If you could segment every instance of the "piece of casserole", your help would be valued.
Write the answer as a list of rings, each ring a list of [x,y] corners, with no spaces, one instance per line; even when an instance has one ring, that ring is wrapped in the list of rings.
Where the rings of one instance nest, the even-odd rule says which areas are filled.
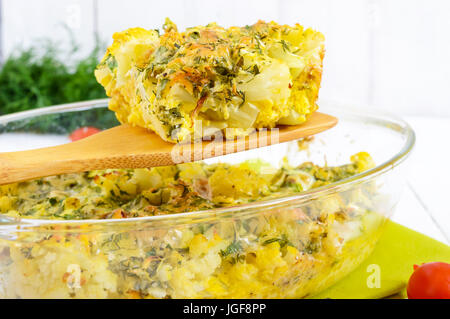
[[[294,26],[280,25],[274,22],[259,21],[252,26],[223,28],[214,23],[203,26],[189,28],[183,32],[178,31],[176,25],[167,19],[163,27],[164,33],[160,34],[158,30],[147,30],[140,28],[133,28],[113,35],[114,42],[108,49],[95,73],[97,79],[105,88],[107,95],[111,97],[109,108],[115,112],[120,122],[152,129],[166,141],[177,142],[196,137],[216,134],[222,131],[227,137],[247,135],[254,128],[272,128],[278,124],[293,125],[303,123],[317,108],[316,102],[320,85],[324,52],[324,38],[322,34],[311,29],[305,29],[298,24]],[[202,131],[194,131],[200,122]]]

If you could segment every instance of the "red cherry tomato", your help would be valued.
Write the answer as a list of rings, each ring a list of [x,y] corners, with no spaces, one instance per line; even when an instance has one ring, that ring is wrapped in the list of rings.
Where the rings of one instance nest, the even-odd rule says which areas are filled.
[[[421,266],[414,265],[414,271],[409,280],[407,287],[407,294],[409,299],[450,299],[450,264],[441,262],[432,262],[419,265]]]
[[[71,133],[69,137],[72,142],[75,141],[85,138],[101,131],[101,130],[98,129],[94,127],[83,127],[78,129],[77,129]]]

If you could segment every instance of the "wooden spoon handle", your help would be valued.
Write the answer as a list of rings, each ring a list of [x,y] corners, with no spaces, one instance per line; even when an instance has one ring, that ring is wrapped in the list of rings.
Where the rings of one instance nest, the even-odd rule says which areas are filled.
[[[162,141],[159,137],[155,138],[155,134],[141,128],[124,125],[120,125],[75,142],[45,148],[14,152],[0,153],[0,184],[13,183],[39,177],[109,168],[133,168],[159,166],[173,164],[170,154],[170,149],[173,144]],[[145,154],[141,151],[145,149]]]

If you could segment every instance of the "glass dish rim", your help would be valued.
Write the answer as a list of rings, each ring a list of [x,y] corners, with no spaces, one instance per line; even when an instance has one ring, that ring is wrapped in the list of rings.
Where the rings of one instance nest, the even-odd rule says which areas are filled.
[[[381,121],[388,125],[395,125],[401,128],[406,136],[406,140],[399,151],[395,155],[371,169],[334,183],[309,190],[298,194],[285,196],[273,199],[263,200],[235,206],[156,216],[136,217],[121,219],[97,219],[63,220],[16,218],[0,214],[0,230],[11,230],[11,227],[23,226],[30,230],[30,228],[65,224],[63,225],[77,226],[89,224],[110,226],[111,224],[118,225],[134,223],[155,222],[175,222],[171,225],[184,224],[187,220],[194,222],[211,218],[216,219],[221,216],[231,213],[241,215],[245,212],[249,213],[269,207],[278,208],[289,204],[294,201],[298,203],[325,196],[329,194],[342,191],[356,184],[367,182],[393,169],[403,162],[410,154],[415,145],[416,137],[414,131],[406,121],[386,112],[360,111],[353,109],[350,104],[327,100],[320,100],[319,104],[334,105],[339,105],[336,112],[347,113],[368,119]],[[63,104],[52,106],[0,116],[0,125],[13,121],[50,114],[61,113],[107,107],[109,99],[99,99],[87,101]],[[344,110],[340,107],[345,104]]]

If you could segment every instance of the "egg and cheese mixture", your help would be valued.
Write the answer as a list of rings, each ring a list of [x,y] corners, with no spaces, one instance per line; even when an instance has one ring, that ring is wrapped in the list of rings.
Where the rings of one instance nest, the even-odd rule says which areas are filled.
[[[324,289],[356,267],[371,251],[376,243],[383,217],[372,210],[371,196],[377,190],[370,184],[343,192],[330,194],[307,204],[292,204],[254,212],[250,214],[230,213],[208,220],[185,222],[181,224],[133,219],[133,227],[86,224],[53,224],[32,232],[13,231],[14,241],[0,235],[0,297],[7,298],[299,298]],[[308,162],[293,168],[285,163],[279,170],[261,161],[249,161],[234,165],[194,163],[147,169],[94,171],[86,173],[49,177],[0,187],[0,210],[5,215],[16,217],[61,220],[86,219],[125,219],[132,217],[165,215],[241,204],[293,194],[341,180],[373,167],[372,159],[366,152],[353,155],[350,163],[339,167],[320,167]]]
[[[109,108],[114,111],[120,122],[152,129],[166,141],[177,142],[200,134],[204,136],[224,132],[227,137],[246,135],[254,128],[273,127],[278,124],[293,125],[302,123],[317,109],[316,102],[320,85],[324,52],[324,38],[322,34],[311,29],[305,29],[298,24],[290,26],[260,21],[251,26],[223,28],[214,23],[187,29],[183,32],[179,32],[176,25],[167,18],[162,34],[157,30],[147,30],[140,28],[134,28],[113,34],[114,42],[108,49],[95,73],[97,79],[105,88],[107,95],[111,97]],[[201,121],[202,132],[195,132],[195,121]]]

